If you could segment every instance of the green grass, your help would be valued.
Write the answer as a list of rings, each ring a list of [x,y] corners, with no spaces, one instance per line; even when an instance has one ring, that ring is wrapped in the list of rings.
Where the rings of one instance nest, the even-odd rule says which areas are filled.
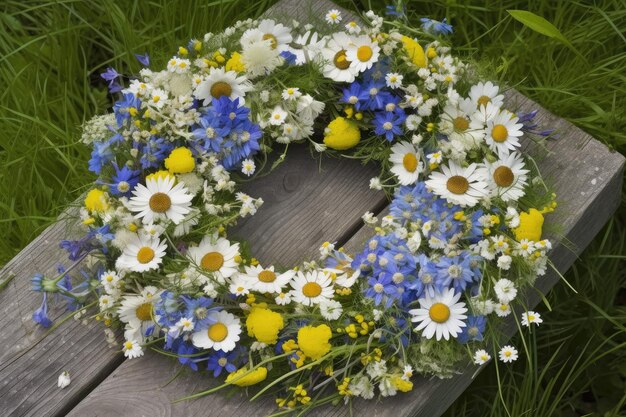
[[[85,169],[89,151],[77,142],[82,121],[105,111],[110,104],[98,73],[110,65],[125,73],[139,70],[131,53],[162,54],[207,31],[217,31],[239,18],[256,17],[273,1],[188,1],[184,0],[154,1],[16,1],[1,2],[0,10],[0,144],[0,265],[6,262],[47,226],[67,203],[75,199],[93,178]],[[592,3],[558,0],[454,1],[411,1],[408,13],[413,22],[421,15],[437,18],[447,17],[455,26],[454,42],[459,52],[483,64],[487,73],[512,85],[554,113],[570,121],[619,152],[626,153],[626,1],[598,0]],[[626,416],[626,272],[626,204],[618,212],[565,276],[578,291],[575,295],[564,285],[557,285],[547,298],[554,311],[539,307],[545,321],[540,330],[524,340],[530,348],[514,366],[488,366],[445,416]],[[553,22],[574,47],[577,53],[555,40],[533,32],[508,16],[506,9],[529,10]],[[346,8],[367,10],[369,2],[340,2]],[[384,1],[374,1],[372,7],[381,11]],[[512,342],[517,346],[523,346],[519,335]]]

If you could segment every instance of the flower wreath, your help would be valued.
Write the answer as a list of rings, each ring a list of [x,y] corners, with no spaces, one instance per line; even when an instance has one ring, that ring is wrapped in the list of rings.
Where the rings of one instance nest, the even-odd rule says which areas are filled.
[[[47,295],[58,292],[78,314],[96,305],[109,343],[117,344],[113,328],[124,328],[123,351],[128,359],[142,356],[144,347],[178,357],[181,364],[226,379],[219,387],[261,385],[258,395],[279,384],[278,407],[296,409],[358,397],[388,396],[411,390],[413,373],[450,377],[468,357],[481,366],[499,349],[498,317],[508,316],[517,294],[546,271],[551,242],[541,239],[543,214],[557,206],[531,158],[520,151],[520,138],[526,134],[539,141],[550,133],[537,131],[533,114],[514,113],[504,108],[504,97],[492,82],[478,82],[475,69],[452,55],[442,36],[453,30],[447,23],[425,19],[421,29],[410,29],[395,21],[389,24],[370,10],[359,24],[350,21],[344,28],[340,11],[330,10],[326,16],[328,27],[279,23],[270,19],[240,21],[222,33],[191,40],[160,70],[150,69],[148,56],[137,56],[145,68],[124,87],[119,82],[125,78],[110,68],[102,75],[113,93],[121,93],[110,114],[96,117],[85,124],[82,141],[94,147],[89,167],[99,178],[87,195],[79,214],[88,231],[81,240],[61,242],[74,264],[52,279],[39,274],[32,279],[35,290],[43,292],[44,300],[33,319],[48,327]],[[261,264],[226,237],[226,228],[242,217],[255,214],[263,200],[236,191],[239,180],[262,170],[255,167],[272,149],[294,142],[307,142],[317,152],[351,151],[351,156],[380,162],[381,175],[369,185],[393,194],[390,211],[380,222],[369,212],[362,219],[377,232],[353,258],[328,241],[320,246],[321,259],[285,270]],[[89,264],[78,284],[69,274],[86,257]],[[498,350],[502,361],[515,361],[518,352],[510,345]],[[522,324],[542,323],[538,313],[524,312]],[[323,144],[312,138],[315,131],[323,131]]]

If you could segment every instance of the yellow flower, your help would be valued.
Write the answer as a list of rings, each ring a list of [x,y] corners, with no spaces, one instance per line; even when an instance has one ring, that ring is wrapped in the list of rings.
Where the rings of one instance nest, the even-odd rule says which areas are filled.
[[[153,173],[146,176],[146,181],[152,179],[156,180],[160,178],[162,179],[166,179],[173,176],[167,171],[165,170],[160,170],[154,173]]]
[[[283,329],[284,325],[283,317],[278,313],[265,308],[253,308],[246,321],[246,324],[249,336],[254,337],[260,342],[268,344],[276,344],[278,337],[278,333]]]
[[[402,392],[408,392],[412,390],[413,388],[413,384],[411,381],[407,381],[402,379],[401,376],[394,376],[391,381],[394,387],[398,390]]]
[[[426,67],[426,57],[423,49],[419,43],[413,39],[406,36],[402,36],[402,41],[404,48],[412,63],[419,67]]]
[[[252,371],[246,368],[242,368],[232,373],[230,373],[226,379],[226,383],[231,383],[238,386],[250,386],[261,382],[267,378],[267,368],[263,367],[260,367]]]
[[[85,207],[91,212],[102,212],[108,209],[108,203],[106,195],[104,191],[97,189],[91,189],[88,193],[84,201]]]
[[[172,173],[188,173],[192,171],[195,167],[195,160],[191,152],[188,148],[184,147],[180,147],[175,149],[170,153],[169,157],[165,159],[164,163],[166,168]]]
[[[518,241],[525,239],[536,242],[541,240],[542,228],[544,221],[544,216],[537,209],[532,208],[527,212],[520,213],[520,225],[513,230]]]
[[[332,332],[329,326],[323,324],[318,326],[303,326],[298,332],[297,340],[300,350],[308,357],[314,360],[317,360],[321,358],[329,352],[331,348],[329,341],[332,336]]]
[[[237,52],[233,52],[230,59],[226,62],[225,69],[227,71],[234,71],[240,73],[245,71],[245,67],[242,61],[241,60],[241,55]]]
[[[361,136],[358,126],[353,122],[342,117],[338,117],[330,122],[325,131],[324,143],[329,147],[336,150],[344,150],[349,149],[355,146],[359,143]]]

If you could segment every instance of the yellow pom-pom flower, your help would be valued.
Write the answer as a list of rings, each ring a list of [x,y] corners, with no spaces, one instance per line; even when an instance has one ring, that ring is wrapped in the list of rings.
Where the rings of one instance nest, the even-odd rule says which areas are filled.
[[[188,173],[192,171],[195,167],[195,160],[193,156],[191,151],[185,147],[178,147],[171,152],[169,156],[165,159],[164,163],[166,168],[168,169],[170,173]]]
[[[241,55],[237,52],[233,52],[230,58],[226,63],[225,68],[226,71],[234,71],[238,73],[244,72],[245,71],[245,67],[241,59]]]
[[[318,326],[303,326],[298,332],[297,340],[300,350],[308,357],[314,360],[317,360],[321,358],[329,352],[331,348],[329,341],[332,336],[332,332],[329,326],[323,324]]]
[[[226,379],[226,383],[231,383],[235,385],[243,387],[246,386],[250,386],[261,382],[267,378],[267,368],[263,367],[260,367],[252,371],[246,368],[242,368],[232,373],[230,373]]]
[[[412,63],[419,67],[426,67],[426,56],[424,51],[422,47],[418,42],[411,38],[407,36],[403,36],[401,39],[405,50]]]
[[[413,384],[412,382],[407,380],[403,380],[401,376],[395,376],[397,377],[393,377],[391,381],[394,387],[398,390],[402,392],[408,392],[412,390],[413,388]]]
[[[246,324],[249,336],[254,337],[260,342],[267,344],[276,344],[278,337],[278,333],[284,328],[284,322],[283,317],[278,313],[265,308],[253,308],[246,321]]]
[[[346,150],[355,146],[359,143],[361,136],[360,131],[356,123],[349,120],[343,117],[338,117],[329,123],[325,130],[324,144],[325,144],[330,148],[337,150]]]
[[[91,212],[105,212],[108,208],[108,200],[105,192],[101,190],[97,189],[91,189],[88,193],[84,201],[85,207]]]
[[[168,171],[164,170],[160,170],[156,172],[146,176],[146,181],[151,180],[158,180],[159,178],[164,180],[174,176]]]
[[[527,212],[520,213],[520,225],[514,229],[515,236],[518,241],[525,239],[536,242],[541,240],[542,228],[544,221],[543,214],[536,209],[532,208]]]

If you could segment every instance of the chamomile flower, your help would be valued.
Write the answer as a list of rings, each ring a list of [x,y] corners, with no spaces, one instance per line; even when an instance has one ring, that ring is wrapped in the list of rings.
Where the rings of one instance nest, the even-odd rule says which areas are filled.
[[[121,270],[127,270],[135,272],[143,272],[159,268],[160,263],[161,264],[167,248],[165,241],[161,241],[158,237],[145,236],[141,236],[131,232],[121,254],[116,261],[116,269]]]
[[[233,71],[225,71],[224,68],[210,68],[209,74],[195,87],[194,93],[194,97],[202,101],[205,106],[209,105],[213,99],[218,99],[224,96],[234,100],[239,98],[239,105],[243,104],[245,94],[253,88],[245,76],[238,76],[237,72]]]
[[[283,273],[277,273],[272,265],[266,269],[259,265],[254,266],[245,266],[245,272],[242,276],[249,284],[252,290],[262,293],[281,293],[283,288],[289,283],[296,273],[295,271],[289,270]]]
[[[420,159],[420,154],[411,143],[400,141],[393,145],[391,149],[391,155],[389,159],[393,165],[390,171],[396,175],[401,185],[407,185],[414,184],[417,180],[424,167]]]
[[[299,90],[299,88],[293,87],[289,88],[287,88],[283,90],[281,96],[283,99],[288,101],[298,99],[302,94]]]
[[[444,198],[449,202],[453,204],[457,204],[463,207],[471,207],[476,205],[479,201],[487,195],[487,185],[476,164],[472,164],[465,168],[460,166],[451,160],[448,165],[441,165],[442,172],[433,171],[425,183],[434,193]]]
[[[242,44],[241,61],[243,62],[247,75],[252,78],[266,75],[282,64],[284,61],[278,49],[272,47],[272,43],[270,39],[260,39],[254,42],[248,42],[244,43],[242,38]]]
[[[525,169],[524,161],[517,152],[512,152],[493,163],[485,160],[482,175],[487,181],[489,188],[489,195],[492,197],[498,197],[505,201],[516,201],[525,195],[524,188],[526,187],[529,170]]]
[[[324,61],[322,72],[325,77],[337,82],[346,82],[350,83],[354,81],[356,72],[352,66],[350,61],[347,57],[347,53],[351,40],[349,36],[342,32],[339,32],[332,35],[329,39],[326,47],[322,48],[321,53]]]
[[[541,318],[540,314],[533,311],[530,311],[522,313],[522,318],[521,322],[523,326],[529,327],[533,323],[539,326],[543,321]]]
[[[260,21],[257,28],[248,29],[242,36],[241,41],[242,46],[252,44],[261,41],[269,41],[269,45],[271,49],[281,52],[289,49],[289,45],[293,39],[290,28],[285,26],[270,19],[265,19]]]
[[[319,304],[320,308],[320,313],[326,320],[331,321],[337,320],[341,317],[343,310],[342,304],[335,300],[330,300],[326,301],[323,301]]]
[[[387,73],[385,77],[386,84],[389,88],[393,88],[393,89],[401,87],[402,85],[403,76],[401,74],[397,73]]]
[[[144,353],[142,348],[139,342],[135,340],[126,340],[123,345],[124,356],[130,359],[141,357]]]
[[[346,30],[351,34],[357,34],[361,32],[361,28],[357,23],[356,21],[349,21],[345,26]]]
[[[470,88],[469,97],[475,107],[487,106],[488,102],[492,104],[496,107],[501,107],[503,103],[504,96],[502,94],[498,94],[499,90],[499,87],[495,85],[490,81],[484,83],[480,82]]]
[[[281,106],[275,106],[269,117],[269,123],[272,125],[278,126],[284,124],[286,118],[288,114]]]
[[[118,311],[120,321],[126,324],[125,329],[125,335],[126,339],[142,340],[150,329],[154,327],[154,303],[158,298],[161,292],[154,287],[149,286],[144,288],[141,294],[137,295],[127,295],[122,297]]]
[[[380,48],[377,42],[372,41],[370,37],[366,35],[362,35],[351,39],[351,42],[346,51],[346,57],[350,62],[350,66],[358,73],[362,72],[371,68],[378,60],[380,53]]]
[[[514,347],[510,345],[505,345],[499,352],[499,357],[502,362],[506,363],[510,363],[516,361],[518,358],[518,352]]]
[[[204,349],[209,349],[220,350],[224,352],[228,352],[234,350],[236,346],[236,342],[240,341],[241,327],[239,319],[232,314],[222,310],[222,311],[210,313],[208,317],[208,322],[211,323],[208,327],[197,331],[192,334],[192,342],[194,346]]]
[[[251,285],[249,281],[248,281],[240,275],[235,275],[231,278],[231,282],[229,288],[230,293],[236,296],[246,295],[250,293]]]
[[[436,292],[432,298],[427,292],[424,298],[419,299],[420,308],[409,310],[409,312],[413,317],[410,321],[419,323],[415,330],[418,331],[422,330],[422,337],[429,339],[436,337],[437,342],[442,339],[449,340],[451,337],[456,338],[462,331],[462,327],[466,326],[465,322],[467,309],[465,303],[458,302],[461,296],[460,292],[455,294],[454,288],[446,289],[442,292]]]
[[[495,306],[494,310],[497,316],[500,317],[506,317],[512,313],[511,309],[509,304],[505,303],[497,303]]]
[[[523,124],[517,122],[520,119],[508,111],[503,110],[491,120],[487,121],[485,140],[486,144],[495,152],[502,156],[506,155],[517,148],[521,146],[520,138],[523,134],[522,130]]]
[[[244,159],[242,162],[242,168],[241,170],[244,175],[250,176],[254,174],[256,167],[255,162],[251,159]]]
[[[234,275],[237,271],[237,263],[235,259],[239,254],[239,243],[232,244],[227,239],[213,235],[206,235],[197,246],[192,246],[188,248],[187,254],[191,261],[202,271],[213,274],[214,277],[221,281]]]
[[[331,24],[335,24],[339,23],[342,19],[341,12],[336,9],[332,9],[328,11],[329,12],[325,15],[325,19],[327,23]]]
[[[151,91],[149,98],[147,99],[147,103],[149,107],[159,110],[163,108],[167,102],[168,98],[168,93],[162,89],[156,88]]]
[[[329,275],[320,271],[313,271],[305,273],[298,271],[296,276],[291,280],[290,284],[292,288],[291,294],[293,300],[306,306],[310,306],[331,300],[334,293],[332,281]]]
[[[128,207],[131,212],[136,212],[135,217],[141,218],[144,224],[149,224],[159,220],[169,219],[175,224],[179,224],[190,211],[191,202],[193,195],[189,193],[184,183],[180,182],[175,185],[175,180],[174,176],[169,175],[164,177],[146,179],[146,185],[138,184],[132,192],[133,196],[128,203]]]
[[[491,360],[491,357],[487,351],[483,349],[480,349],[475,352],[473,359],[475,364],[478,365],[482,365],[486,363],[490,360]]]

